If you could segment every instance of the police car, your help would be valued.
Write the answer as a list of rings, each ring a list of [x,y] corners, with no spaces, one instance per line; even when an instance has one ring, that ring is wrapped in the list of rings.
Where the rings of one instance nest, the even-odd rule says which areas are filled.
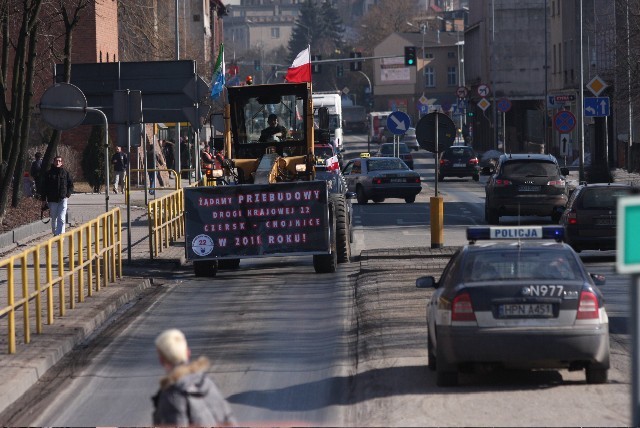
[[[609,365],[609,338],[608,319],[602,294],[596,286],[604,284],[604,276],[588,273],[577,254],[566,244],[562,243],[563,228],[556,226],[519,226],[515,227],[473,227],[467,229],[467,238],[470,242],[455,253],[445,268],[439,281],[432,276],[418,278],[415,285],[419,288],[435,287],[427,308],[429,369],[436,371],[438,386],[450,386],[458,384],[458,372],[462,369],[473,369],[481,366],[526,369],[556,369],[585,370],[587,383],[606,383]]]

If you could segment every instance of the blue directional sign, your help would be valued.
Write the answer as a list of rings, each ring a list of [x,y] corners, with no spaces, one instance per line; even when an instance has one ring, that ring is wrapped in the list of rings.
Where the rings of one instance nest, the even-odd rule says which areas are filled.
[[[409,116],[405,113],[400,111],[395,111],[388,115],[387,122],[387,127],[391,133],[396,135],[400,135],[404,134],[411,125],[411,121]]]
[[[609,97],[584,97],[584,113],[585,117],[601,117],[610,116],[610,101]]]

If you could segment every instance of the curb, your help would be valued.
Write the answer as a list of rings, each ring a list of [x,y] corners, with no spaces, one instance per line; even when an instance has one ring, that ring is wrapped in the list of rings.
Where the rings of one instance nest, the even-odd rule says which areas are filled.
[[[86,299],[85,303],[68,312],[67,316],[63,318],[56,318],[54,324],[44,326],[44,333],[40,335],[33,333],[30,345],[18,344],[18,352],[14,354],[0,355],[0,376],[3,380],[0,390],[0,414],[4,411],[27,392],[43,375],[77,345],[82,343],[98,329],[118,310],[144,291],[152,286],[152,280],[148,278],[137,278],[130,281],[125,281],[107,286],[92,297]]]

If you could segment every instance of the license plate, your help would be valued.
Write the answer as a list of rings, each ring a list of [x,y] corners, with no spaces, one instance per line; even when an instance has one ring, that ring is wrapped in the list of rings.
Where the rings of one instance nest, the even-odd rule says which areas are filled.
[[[614,218],[602,218],[600,219],[596,219],[595,222],[596,225],[604,225],[611,226],[611,225],[615,226],[616,224],[616,219]]]
[[[498,306],[498,318],[547,318],[553,316],[553,309],[552,304],[503,304]]]
[[[454,163],[453,166],[457,168],[462,168],[467,166],[463,163]]]
[[[406,180],[403,178],[392,178],[391,180],[390,178],[390,182],[395,183],[404,183]]]
[[[536,192],[540,191],[541,187],[539,186],[524,185],[520,185],[518,188],[519,191],[526,192]]]

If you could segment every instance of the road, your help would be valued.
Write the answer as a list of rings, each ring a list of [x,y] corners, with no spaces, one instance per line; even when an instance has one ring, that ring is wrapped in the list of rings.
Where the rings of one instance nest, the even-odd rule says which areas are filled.
[[[176,327],[185,330],[194,355],[207,355],[213,363],[211,373],[232,406],[241,425],[408,426],[443,425],[508,425],[513,426],[630,425],[628,306],[629,278],[615,273],[612,254],[586,253],[582,256],[590,270],[608,275],[608,284],[603,287],[612,322],[612,366],[609,384],[585,385],[583,372],[558,371],[487,373],[462,375],[460,388],[445,389],[436,387],[434,374],[426,368],[425,306],[430,292],[414,288],[415,277],[430,274],[438,276],[447,258],[374,258],[370,260],[341,265],[335,274],[314,275],[310,256],[243,260],[241,270],[221,272],[215,279],[195,278],[187,268],[156,279],[154,288],[122,312],[81,349],[75,350],[23,399],[24,411],[6,424],[37,426],[135,426],[151,424],[151,398],[162,372],[153,349],[153,339],[163,328]],[[414,205],[391,199],[381,204],[354,205],[355,223],[354,255],[364,250],[430,246],[428,197],[433,196],[433,159],[423,151],[416,154],[415,167],[426,182]],[[484,223],[482,181],[448,179],[438,186],[445,200],[445,246],[464,245],[464,227]],[[346,135],[347,158],[367,149],[363,136]],[[535,217],[523,221],[540,222]]]

